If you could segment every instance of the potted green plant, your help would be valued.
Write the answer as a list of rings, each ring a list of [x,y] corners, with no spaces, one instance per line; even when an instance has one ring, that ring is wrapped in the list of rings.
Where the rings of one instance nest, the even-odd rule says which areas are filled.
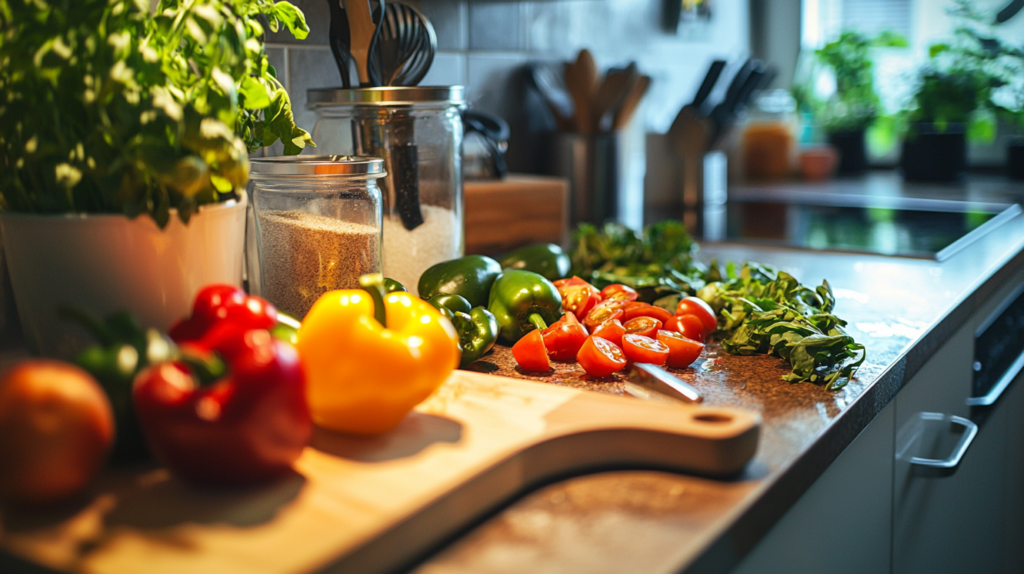
[[[836,90],[828,100],[816,106],[815,114],[827,133],[829,141],[839,152],[838,173],[850,175],[860,174],[866,169],[865,132],[883,111],[879,98],[875,91],[870,50],[874,47],[906,47],[906,40],[897,34],[886,32],[872,38],[858,32],[844,31],[836,40],[815,51],[815,57],[820,64],[830,69],[835,78]]]
[[[1019,81],[1021,50],[1002,42],[988,30],[990,19],[975,10],[969,0],[957,0],[947,12],[958,22],[951,42],[930,45],[928,63],[921,69],[917,88],[905,116],[907,132],[904,142],[901,163],[905,179],[915,181],[954,181],[966,170],[967,141],[991,141],[995,138],[996,119],[1004,110],[998,101],[999,91],[1013,81]]]
[[[57,318],[59,306],[76,306],[100,315],[127,308],[153,327],[164,328],[187,313],[197,289],[211,282],[240,284],[249,152],[282,139],[287,153],[298,153],[310,140],[308,134],[294,125],[288,98],[264,52],[262,18],[274,29],[283,24],[299,39],[309,32],[301,12],[289,3],[270,0],[162,0],[153,13],[140,0],[0,0],[0,185],[0,222],[13,291],[28,343],[38,352],[55,356],[71,354],[82,341]]]

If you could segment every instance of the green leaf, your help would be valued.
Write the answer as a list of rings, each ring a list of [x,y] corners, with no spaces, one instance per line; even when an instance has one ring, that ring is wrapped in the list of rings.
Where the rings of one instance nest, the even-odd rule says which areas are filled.
[[[266,108],[270,105],[271,101],[266,89],[259,81],[250,76],[246,76],[242,81],[238,89],[239,93],[243,97],[242,105],[248,109],[253,109],[257,110]]]
[[[933,44],[929,46],[929,57],[934,58],[939,55],[950,50],[950,45],[943,43],[939,43],[937,44]]]
[[[289,30],[296,39],[303,40],[308,36],[309,29],[303,13],[290,3],[282,0],[274,3],[274,14]]]

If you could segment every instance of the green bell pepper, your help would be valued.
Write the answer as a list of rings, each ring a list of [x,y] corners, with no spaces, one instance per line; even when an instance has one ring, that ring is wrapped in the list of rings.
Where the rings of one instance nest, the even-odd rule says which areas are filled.
[[[402,292],[407,292],[408,290],[399,282],[393,279],[389,278],[384,278],[384,287],[385,293]]]
[[[493,347],[497,340],[499,329],[496,318],[486,309],[482,307],[471,308],[469,302],[461,295],[441,294],[431,298],[428,302],[440,311],[451,320],[458,334],[460,348],[462,352],[460,362],[460,367],[465,367],[479,359]]]
[[[62,318],[74,320],[90,332],[99,344],[81,351],[74,359],[74,363],[94,377],[108,396],[113,411],[116,431],[112,459],[116,461],[142,460],[148,456],[148,451],[134,412],[132,397],[132,385],[136,374],[150,364],[172,360],[178,356],[178,350],[174,343],[154,329],[143,329],[131,314],[124,312],[112,314],[102,321],[81,309],[63,308],[59,310]]]
[[[419,279],[417,289],[420,297],[427,300],[439,294],[457,294],[463,297],[474,307],[486,305],[492,285],[502,270],[497,261],[488,257],[473,255],[436,264],[425,271]]]
[[[534,244],[519,249],[508,254],[499,261],[501,267],[505,270],[513,269],[531,271],[539,274],[551,281],[564,278],[569,274],[571,266],[571,260],[557,244]]]
[[[509,270],[504,273],[495,281],[490,294],[488,309],[496,317],[500,330],[501,338],[510,344],[517,342],[521,337],[534,328],[543,330],[562,316],[562,301],[557,289],[551,282],[540,275],[529,271]]]

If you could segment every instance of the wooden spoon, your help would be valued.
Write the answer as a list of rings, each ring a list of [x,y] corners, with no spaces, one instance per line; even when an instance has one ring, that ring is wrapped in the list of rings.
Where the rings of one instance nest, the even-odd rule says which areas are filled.
[[[637,80],[619,108],[613,112],[612,130],[616,131],[624,129],[630,122],[635,111],[650,85],[652,79],[648,76],[642,75]]]
[[[600,84],[594,97],[593,106],[593,132],[610,131],[613,121],[612,114],[620,108],[640,77],[634,61],[626,69],[617,71],[610,71]],[[605,123],[606,115],[609,121]]]
[[[586,49],[582,49],[579,54],[575,63],[566,64],[565,74],[566,84],[573,99],[575,110],[576,131],[581,134],[586,135],[593,133],[593,123],[592,118],[593,100],[598,84],[598,73],[596,64],[591,53]]]

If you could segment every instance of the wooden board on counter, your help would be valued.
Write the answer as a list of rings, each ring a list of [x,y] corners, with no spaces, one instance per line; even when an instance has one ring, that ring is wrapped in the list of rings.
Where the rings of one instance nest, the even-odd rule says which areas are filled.
[[[530,243],[553,243],[565,246],[568,240],[568,185],[566,179],[548,176],[512,174],[502,180],[488,180],[466,181],[464,185],[465,207],[464,215],[466,254],[495,254]]]
[[[295,466],[295,474],[271,485],[251,489],[211,490],[184,485],[159,468],[107,472],[86,504],[55,513],[3,514],[0,548],[57,569],[105,573],[216,573],[231,572],[294,573],[318,571],[370,573],[388,571],[408,563],[524,490],[559,477],[610,468],[652,468],[723,476],[740,471],[754,455],[759,435],[760,417],[744,410],[636,400],[457,370],[435,395],[417,407],[394,432],[369,440],[320,431]]]

